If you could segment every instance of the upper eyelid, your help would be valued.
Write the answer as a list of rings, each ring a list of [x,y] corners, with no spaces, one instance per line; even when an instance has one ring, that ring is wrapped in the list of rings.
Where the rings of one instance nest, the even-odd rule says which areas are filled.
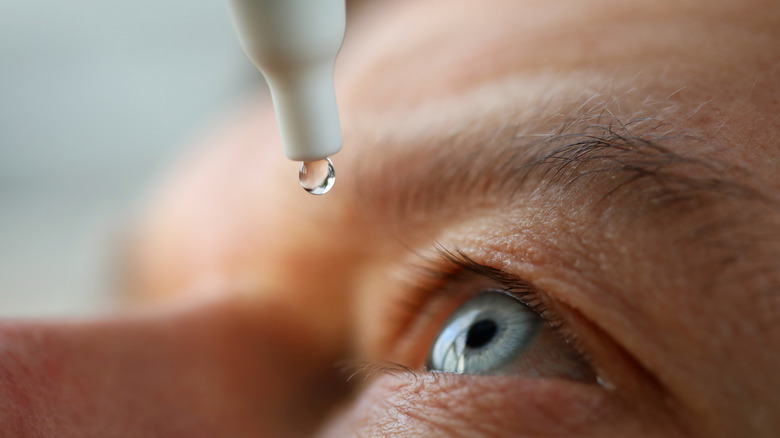
[[[495,281],[503,286],[502,291],[508,293],[522,302],[540,315],[549,323],[554,326],[560,323],[559,318],[552,316],[546,306],[538,299],[540,292],[533,289],[529,283],[516,276],[498,269],[479,263],[460,250],[450,251],[439,244],[436,248],[439,257],[456,267],[462,271],[469,272]]]
[[[552,311],[541,296],[541,292],[533,289],[530,284],[516,276],[498,269],[479,263],[460,250],[450,250],[438,243],[434,245],[435,252],[433,256],[422,256],[424,264],[415,264],[409,268],[418,275],[412,280],[406,281],[408,287],[391,308],[390,316],[385,322],[391,326],[382,342],[389,345],[397,345],[403,337],[414,336],[412,332],[422,324],[443,316],[447,308],[451,311],[455,310],[462,302],[478,293],[489,289],[502,291],[509,294],[520,301],[542,317],[552,328],[559,331],[565,339],[579,351],[579,342],[567,331],[561,331],[563,322],[556,312]],[[489,283],[478,283],[478,279],[489,280]],[[458,300],[452,300],[456,295]]]

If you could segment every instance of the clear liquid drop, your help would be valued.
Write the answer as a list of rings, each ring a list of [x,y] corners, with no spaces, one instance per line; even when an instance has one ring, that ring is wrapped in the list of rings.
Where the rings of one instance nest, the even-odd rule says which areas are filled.
[[[321,195],[328,192],[333,186],[335,182],[335,170],[330,159],[327,158],[322,160],[311,162],[302,162],[299,171],[299,180],[301,185],[308,193],[316,195]]]

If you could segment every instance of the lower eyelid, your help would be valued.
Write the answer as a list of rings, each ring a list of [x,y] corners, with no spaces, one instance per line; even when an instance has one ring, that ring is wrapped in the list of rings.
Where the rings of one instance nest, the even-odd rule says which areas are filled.
[[[500,376],[475,376],[433,373],[415,374],[385,375],[372,382],[361,395],[348,415],[361,424],[378,429],[361,431],[361,436],[372,436],[392,430],[393,436],[403,436],[407,433],[416,436],[423,432],[427,435],[464,436],[482,436],[486,435],[507,436],[519,435],[570,436],[597,429],[599,424],[613,407],[608,401],[609,393],[595,386],[553,379],[528,379]]]

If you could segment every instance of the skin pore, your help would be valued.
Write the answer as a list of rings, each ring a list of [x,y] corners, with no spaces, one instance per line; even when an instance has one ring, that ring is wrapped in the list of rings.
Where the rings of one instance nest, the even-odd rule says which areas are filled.
[[[333,158],[338,182],[328,195],[313,198],[297,185],[297,164],[284,160],[269,101],[248,108],[178,167],[140,223],[127,270],[128,292],[145,301],[167,302],[150,313],[87,321],[3,323],[0,332],[0,422],[8,436],[597,436],[776,436],[780,430],[780,379],[776,372],[780,334],[776,324],[780,309],[780,223],[778,149],[780,6],[769,1],[675,2],[411,0],[360,4],[354,11],[336,73],[345,149]],[[516,358],[517,366],[477,375],[425,372],[429,351],[448,317],[479,294],[494,289],[517,295],[564,343],[539,338]]]

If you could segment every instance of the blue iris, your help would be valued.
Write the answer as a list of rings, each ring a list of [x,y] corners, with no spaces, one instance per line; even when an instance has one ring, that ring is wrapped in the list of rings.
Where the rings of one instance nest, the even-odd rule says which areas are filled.
[[[514,297],[502,291],[490,291],[478,295],[466,302],[449,317],[434,341],[426,366],[429,371],[446,372],[464,374],[488,374],[498,372],[518,358],[532,343],[544,321],[536,312]]]

